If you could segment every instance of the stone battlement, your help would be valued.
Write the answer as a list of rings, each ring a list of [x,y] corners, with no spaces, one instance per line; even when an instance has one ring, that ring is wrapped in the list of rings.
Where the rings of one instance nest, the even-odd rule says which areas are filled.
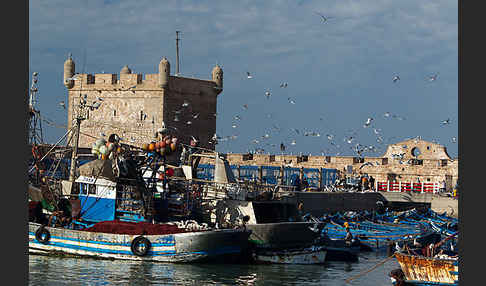
[[[157,90],[162,90],[163,88],[159,86],[159,74],[109,74],[103,73],[101,74],[77,74],[79,80],[75,80],[70,90],[90,90],[95,89],[106,90],[108,89],[120,91],[131,88],[135,89],[137,88]],[[216,87],[216,83],[211,80],[207,80],[177,76],[169,76],[169,89],[174,89],[180,92],[186,92],[186,90],[194,90],[200,88],[206,88],[213,89]]]

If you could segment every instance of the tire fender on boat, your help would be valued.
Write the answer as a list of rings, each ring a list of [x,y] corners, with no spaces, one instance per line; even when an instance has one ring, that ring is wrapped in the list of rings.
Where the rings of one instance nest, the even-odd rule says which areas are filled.
[[[35,238],[40,242],[45,244],[49,241],[51,236],[49,231],[43,226],[42,226],[38,228],[35,234]]]
[[[141,257],[146,255],[151,247],[151,245],[150,241],[146,238],[142,236],[138,236],[134,238],[131,244],[131,249],[134,255],[138,256],[142,256]]]

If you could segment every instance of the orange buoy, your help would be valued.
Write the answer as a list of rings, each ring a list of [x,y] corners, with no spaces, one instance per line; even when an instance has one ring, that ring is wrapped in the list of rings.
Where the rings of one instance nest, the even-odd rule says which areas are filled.
[[[166,147],[166,143],[167,142],[163,141],[158,142],[160,143],[160,149],[162,149]]]
[[[150,143],[148,146],[148,150],[150,151],[154,151],[155,149],[155,144],[154,143]]]
[[[170,146],[171,151],[175,151],[176,149],[176,143],[171,143]]]

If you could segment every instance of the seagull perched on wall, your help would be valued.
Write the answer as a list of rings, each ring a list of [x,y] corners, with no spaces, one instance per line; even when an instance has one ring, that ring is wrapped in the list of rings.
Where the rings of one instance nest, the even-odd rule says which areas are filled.
[[[400,80],[400,77],[397,75],[396,74],[393,78],[393,82],[398,82],[396,81]]]

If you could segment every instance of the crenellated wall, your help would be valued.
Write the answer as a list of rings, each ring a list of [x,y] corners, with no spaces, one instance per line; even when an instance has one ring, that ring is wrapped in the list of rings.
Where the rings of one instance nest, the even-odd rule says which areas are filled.
[[[126,67],[118,74],[75,74],[76,80],[69,79],[74,74],[74,61],[68,59],[65,64],[65,72],[64,81],[68,91],[68,128],[72,127],[75,117],[74,111],[79,102],[81,96],[87,95],[88,105],[101,97],[102,103],[97,110],[87,110],[86,119],[81,123],[80,147],[91,147],[92,143],[104,133],[106,137],[113,133],[118,134],[126,143],[138,146],[155,139],[155,132],[162,127],[164,122],[171,132],[179,138],[180,142],[188,144],[192,136],[198,137],[202,147],[214,150],[214,145],[209,145],[209,139],[216,133],[216,124],[217,96],[222,90],[222,70],[218,67],[218,78],[204,80],[164,74],[167,81],[162,87],[160,83],[160,73],[152,74],[134,74]],[[166,59],[160,62],[169,65]],[[166,68],[165,72],[170,73],[170,68]],[[183,108],[184,102],[190,103]]]

